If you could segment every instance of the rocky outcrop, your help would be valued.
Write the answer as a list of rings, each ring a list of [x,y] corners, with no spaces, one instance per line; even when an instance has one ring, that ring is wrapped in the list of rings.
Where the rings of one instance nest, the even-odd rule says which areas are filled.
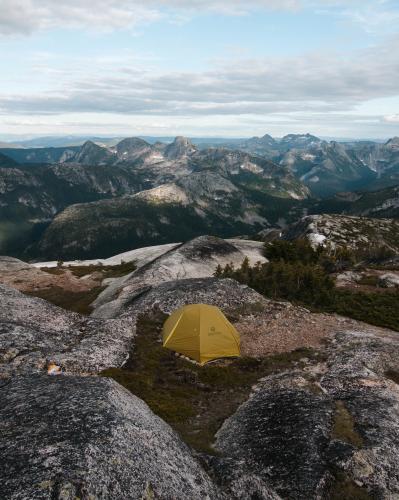
[[[131,302],[144,288],[156,286],[164,282],[192,278],[200,278],[212,276],[218,265],[224,266],[232,262],[236,266],[240,266],[247,255],[252,265],[258,262],[265,262],[266,260],[262,253],[263,246],[262,242],[247,242],[239,240],[230,241],[210,236],[201,236],[167,252],[129,275],[116,280],[100,294],[93,305],[95,309],[94,316],[103,317],[115,317],[116,311],[127,302]]]
[[[27,296],[20,292],[4,285],[0,285],[0,378],[18,374],[45,373],[50,363],[56,363],[66,374],[81,373],[94,373],[111,366],[120,366],[124,361],[131,347],[134,332],[131,325],[119,320],[101,321],[66,311],[41,299]]]
[[[225,311],[234,310],[245,307],[251,308],[251,305],[267,304],[268,301],[252,289],[231,279],[203,278],[196,279],[187,279],[167,282],[148,290],[143,290],[142,294],[135,299],[125,303],[123,309],[120,310],[120,318],[134,318],[138,313],[151,310],[155,307],[166,313],[170,313],[186,304],[203,303],[216,306]]]
[[[169,281],[155,287],[147,286],[137,290],[132,295],[126,294],[120,298],[105,304],[93,312],[93,317],[111,318],[118,317],[135,322],[138,315],[156,307],[167,314],[184,305],[192,303],[204,303],[217,306],[225,311],[248,307],[255,304],[266,304],[268,301],[254,290],[231,279],[203,278]]]
[[[307,238],[313,246],[322,245],[328,245],[333,248],[346,247],[355,250],[365,251],[378,247],[385,247],[397,254],[399,253],[399,221],[392,219],[377,219],[361,217],[341,215],[330,215],[325,214],[307,216],[287,228],[283,233],[283,238],[290,240],[301,238]]]
[[[381,275],[379,278],[379,286],[383,287],[384,288],[399,288],[399,274],[397,273],[388,273]]]
[[[217,434],[216,448],[223,456],[216,464],[216,469],[225,473],[240,467],[244,475],[253,476],[273,489],[283,498],[307,499],[312,498],[393,498],[399,495],[399,466],[396,458],[399,451],[399,370],[399,344],[395,333],[359,325],[360,329],[338,333],[326,351],[326,361],[294,371],[266,377],[257,385],[250,399],[240,407],[236,413],[225,422]]]
[[[48,499],[97,498],[117,500],[163,499],[217,499],[219,494],[210,479],[195,460],[188,448],[168,425],[152,413],[145,403],[128,392],[112,380],[89,377],[57,377],[34,376],[15,378],[5,385],[0,383],[1,404],[0,409],[0,452],[2,459],[0,478],[0,498],[5,499]]]
[[[170,250],[182,244],[180,243],[170,243],[172,244],[159,245],[132,250],[104,259],[81,260],[67,261],[62,264],[65,266],[85,266],[98,265],[98,264],[106,266],[113,265],[119,265],[128,262],[134,262],[137,268],[141,267],[159,257]],[[57,261],[50,261],[46,262],[39,262],[31,264],[33,267],[44,268],[52,268],[57,266]]]

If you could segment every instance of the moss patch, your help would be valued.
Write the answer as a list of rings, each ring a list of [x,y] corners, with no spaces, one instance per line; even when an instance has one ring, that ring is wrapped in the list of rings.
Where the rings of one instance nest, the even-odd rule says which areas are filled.
[[[56,267],[41,267],[40,270],[45,272],[49,274],[56,275],[63,275],[65,272],[65,268],[58,266]]]
[[[354,420],[352,416],[346,407],[343,401],[335,401],[335,409],[333,426],[332,433],[332,438],[340,440],[348,443],[359,448],[363,446],[363,440],[361,436],[357,433],[354,427]]]
[[[80,277],[97,272],[101,272],[104,278],[114,278],[124,276],[134,271],[137,267],[134,262],[126,262],[116,265],[101,265],[79,266],[68,266],[66,269],[70,270],[75,276]]]
[[[375,275],[364,275],[358,282],[359,285],[374,287],[377,287],[379,284],[379,277]]]
[[[106,287],[100,286],[96,286],[87,291],[78,291],[80,292],[66,290],[59,286],[53,286],[48,288],[27,292],[26,293],[30,295],[42,298],[62,308],[85,315],[89,315],[92,311],[91,304]],[[65,266],[61,265],[53,268],[41,268],[41,270],[54,275],[62,275],[69,271],[78,278],[98,272],[102,274],[97,281],[100,282],[106,278],[115,278],[127,275],[137,268],[134,262],[121,263],[123,264],[107,266],[100,265],[78,266]]]
[[[385,376],[397,384],[399,384],[399,371],[393,370],[394,369],[390,369],[385,372]]]
[[[64,274],[67,270],[71,271],[73,275],[80,278],[81,277],[86,276],[95,272],[101,272],[103,279],[108,278],[114,278],[124,276],[132,272],[138,268],[133,260],[132,262],[125,262],[115,265],[103,265],[99,264],[76,266],[65,266],[63,265],[51,268],[44,267],[40,269],[50,274],[59,275]]]
[[[153,411],[166,421],[177,431],[187,443],[196,449],[208,453],[215,453],[212,447],[215,434],[227,417],[233,414],[239,405],[247,399],[252,387],[261,377],[290,368],[294,365],[301,365],[301,358],[307,357],[310,361],[319,359],[318,353],[312,350],[304,349],[260,359],[250,358],[227,359],[210,363],[202,367],[175,355],[175,353],[163,348],[161,340],[161,331],[163,323],[167,316],[156,311],[153,315],[141,317],[138,322],[134,349],[128,362],[122,369],[113,368],[103,371],[100,375],[111,377],[147,403]]]
[[[388,328],[399,331],[399,291],[386,291],[378,293],[372,292],[360,292],[336,289],[331,304],[323,308],[328,312],[333,312],[375,325]]]
[[[358,485],[343,471],[337,471],[334,475],[334,481],[331,487],[329,496],[327,497],[331,500],[373,500],[366,488]]]
[[[104,289],[104,287],[96,287],[88,291],[76,292],[69,291],[57,286],[29,292],[25,292],[26,294],[44,299],[51,303],[70,311],[76,312],[84,315],[88,315],[93,311],[90,305]]]

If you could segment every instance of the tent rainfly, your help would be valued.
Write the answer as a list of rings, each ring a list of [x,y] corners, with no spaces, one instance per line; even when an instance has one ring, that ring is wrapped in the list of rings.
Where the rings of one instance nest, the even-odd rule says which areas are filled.
[[[202,365],[212,360],[227,357],[235,357],[240,356],[240,338],[238,332],[217,307],[204,304],[191,304],[183,307],[173,312],[166,321],[163,328],[163,347],[177,352],[197,361]]]

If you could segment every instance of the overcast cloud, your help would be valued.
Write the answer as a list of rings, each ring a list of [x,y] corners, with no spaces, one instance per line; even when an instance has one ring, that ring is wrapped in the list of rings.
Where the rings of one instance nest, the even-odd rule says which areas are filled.
[[[306,7],[322,8],[338,6],[347,8],[352,7],[363,7],[360,11],[347,11],[347,15],[359,16],[359,22],[364,14],[364,7],[370,4],[370,0],[219,0],[88,0],[0,0],[0,34],[8,35],[17,34],[30,34],[36,31],[62,27],[95,29],[109,31],[117,29],[126,29],[165,18],[173,19],[177,14],[196,15],[204,11],[217,12],[230,15],[242,15],[252,11],[262,9],[294,11]]]
[[[127,124],[135,123],[142,133],[183,128],[186,123],[200,131],[220,127],[221,134],[239,130],[246,136],[245,127],[286,127],[285,132],[313,126],[322,129],[359,133],[399,135],[399,3],[395,0],[98,0],[0,0],[0,49],[8,62],[0,83],[0,132],[7,133],[9,127],[24,130],[60,126],[78,127],[79,119],[95,128],[119,130],[117,115]],[[75,33],[83,38],[93,31],[97,34],[89,40],[88,45],[68,50]],[[190,34],[181,29],[182,39],[170,40],[164,35],[176,27],[177,33],[185,22],[190,25]],[[302,34],[309,34],[307,44],[295,36],[295,17],[302,23]],[[214,26],[212,15],[204,20],[203,13],[219,13],[226,25]],[[237,43],[237,56],[231,58],[222,48]],[[255,22],[261,16],[263,24],[258,25],[257,37],[253,37],[249,20]],[[191,63],[191,50],[204,56],[204,61]],[[311,35],[319,29],[319,23],[323,23],[318,36],[325,46],[320,46]],[[214,45],[206,40],[208,27],[214,30]],[[141,46],[137,42],[151,26],[153,30]],[[268,19],[277,12],[280,25],[273,26]],[[278,31],[286,26],[292,26],[285,39]],[[276,36],[266,37],[264,30],[275,30]],[[16,52],[8,54],[8,44]],[[95,52],[96,43],[102,48]]]
[[[357,105],[372,99],[396,96],[398,92],[399,70],[399,36],[376,47],[358,51],[344,59],[322,53],[305,55],[299,58],[230,61],[210,71],[202,72],[172,72],[156,74],[142,70],[126,68],[113,69],[116,76],[89,77],[68,83],[67,88],[28,95],[3,94],[0,98],[0,113],[45,114],[72,112],[112,112],[131,114],[157,114],[179,115],[202,114],[267,114],[287,112],[317,112],[350,111]]]

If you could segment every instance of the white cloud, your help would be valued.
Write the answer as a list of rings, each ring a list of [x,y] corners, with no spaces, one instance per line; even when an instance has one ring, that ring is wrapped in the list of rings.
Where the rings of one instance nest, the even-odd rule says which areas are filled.
[[[151,22],[166,17],[170,19],[184,19],[184,14],[192,16],[205,11],[217,12],[229,15],[241,15],[256,10],[283,10],[294,11],[304,7],[326,7],[359,5],[359,0],[190,0],[59,0],[0,0],[0,34],[6,35],[15,34],[29,34],[39,30],[55,28],[80,28],[109,31],[117,29],[126,29],[131,28],[139,24]]]
[[[399,24],[399,8],[397,0],[364,0],[360,5],[347,3],[347,5],[343,4],[341,9],[337,13],[341,18],[350,21],[352,24],[357,25],[370,34],[386,34],[389,32],[397,32]]]
[[[356,52],[345,58],[336,54],[307,54],[294,58],[273,58],[243,61],[232,61],[203,72],[168,72],[158,73],[139,68],[136,63],[133,67],[117,67],[112,64],[112,72],[107,72],[102,64],[101,77],[96,69],[84,76],[79,72],[75,75],[68,66],[69,77],[54,78],[60,82],[51,88],[36,92],[11,93],[0,95],[0,114],[52,114],[80,112],[161,115],[218,115],[267,114],[303,112],[319,112],[328,113],[353,110],[359,105],[374,99],[399,96],[398,84],[399,74],[399,36],[379,46]]]
[[[90,61],[84,52],[58,64],[56,54],[39,54],[35,60],[24,62],[25,75],[12,86],[5,82],[0,88],[15,90],[0,92],[0,113],[3,125],[17,128],[19,118],[22,127],[46,129],[46,122],[50,127],[80,127],[78,117],[74,123],[68,117],[86,116],[87,127],[107,129],[108,124],[119,133],[125,124],[142,124],[141,134],[146,130],[155,132],[173,126],[175,132],[188,133],[185,129],[211,133],[221,127],[229,133],[242,133],[246,125],[252,130],[257,127],[282,127],[295,131],[306,129],[318,133],[313,127],[324,129],[326,135],[337,129],[347,136],[347,130],[376,130],[379,125],[384,130],[397,128],[399,121],[396,106],[362,113],[360,107],[377,99],[398,97],[399,65],[399,37],[393,36],[380,45],[345,55],[321,53],[303,54],[293,58],[284,57],[250,60],[239,59],[218,63],[212,70],[185,72],[157,70],[157,60],[151,61],[151,54],[111,53],[102,55],[102,60]],[[392,10],[392,1],[350,0],[135,0],[98,0],[94,3],[87,0],[0,0],[0,34],[27,34],[40,30],[63,27],[103,30],[129,29],[140,24],[179,15],[191,17],[206,9],[232,15],[244,14],[256,9],[280,9],[292,11],[302,8],[322,8],[364,24],[364,14],[372,3],[380,16],[368,22],[381,25],[388,22],[387,12]],[[30,79],[33,69],[44,79]],[[15,125],[5,120],[12,115]],[[117,116],[120,120],[121,128],[117,127]]]
[[[81,28],[98,29],[107,31],[132,27],[140,23],[150,22],[160,18],[161,14],[157,9],[146,6],[146,2],[140,1],[98,0],[93,1],[83,0],[0,0],[0,34],[29,34],[39,30],[55,28]]]
[[[383,117],[383,120],[388,123],[392,123],[396,124],[397,122],[399,125],[399,114],[394,114],[390,115],[387,115]]]

